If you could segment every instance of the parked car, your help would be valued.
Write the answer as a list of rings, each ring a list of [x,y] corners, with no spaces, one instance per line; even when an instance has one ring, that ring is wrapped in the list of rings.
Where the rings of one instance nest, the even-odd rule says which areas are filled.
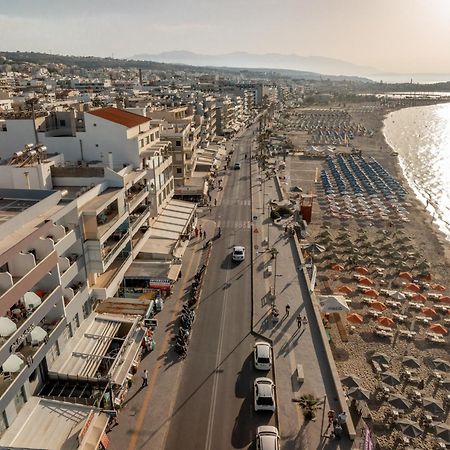
[[[241,166],[239,162],[236,162],[234,165],[234,169],[237,170],[241,169]]]
[[[254,365],[257,370],[262,370],[267,371],[271,369],[272,361],[272,349],[270,344],[262,341],[257,341],[254,346]]]
[[[256,450],[280,450],[280,440],[279,433],[277,428],[272,426],[261,426],[257,428],[256,443]]]
[[[245,258],[245,247],[241,246],[235,246],[233,247],[232,256],[232,260],[238,262],[243,261]]]
[[[254,387],[254,407],[255,411],[275,411],[275,386],[273,382],[270,378],[263,377],[255,378]]]

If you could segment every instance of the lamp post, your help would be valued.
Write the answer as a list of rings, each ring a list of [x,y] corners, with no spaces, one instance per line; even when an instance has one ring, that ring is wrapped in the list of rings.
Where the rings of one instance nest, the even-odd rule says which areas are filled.
[[[275,247],[272,247],[270,250],[272,260],[273,258],[274,260],[274,272],[273,291],[273,299],[277,298],[276,297],[276,289],[277,269],[277,256],[279,252],[278,251]]]

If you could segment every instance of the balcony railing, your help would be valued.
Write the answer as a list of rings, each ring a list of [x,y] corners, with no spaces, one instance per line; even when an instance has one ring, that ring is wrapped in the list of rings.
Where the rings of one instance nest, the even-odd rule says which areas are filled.
[[[110,261],[117,249],[128,239],[129,239],[129,232],[127,231],[120,239],[108,252],[103,258],[104,265],[107,265]]]
[[[135,229],[140,227],[140,223],[147,213],[150,212],[150,205],[149,204],[143,211],[137,215],[130,216],[131,224],[131,230],[134,231]]]

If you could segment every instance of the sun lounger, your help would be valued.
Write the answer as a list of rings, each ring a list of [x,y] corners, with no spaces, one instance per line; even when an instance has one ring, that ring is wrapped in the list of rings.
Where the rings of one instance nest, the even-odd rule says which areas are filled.
[[[297,374],[297,380],[300,384],[301,383],[304,381],[304,374],[303,365],[301,364],[297,364],[297,370],[296,368]]]
[[[370,317],[377,318],[381,316],[381,312],[371,309],[369,309],[368,312],[368,314]]]

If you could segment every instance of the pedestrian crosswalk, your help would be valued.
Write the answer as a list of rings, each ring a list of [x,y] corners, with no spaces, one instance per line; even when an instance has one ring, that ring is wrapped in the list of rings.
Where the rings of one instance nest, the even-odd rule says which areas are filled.
[[[222,201],[222,205],[226,205],[243,206],[251,206],[251,200],[249,199],[240,199],[224,198]]]
[[[217,222],[217,227],[220,227],[224,229],[250,229],[251,227],[251,221],[231,220],[220,220],[218,221]]]

